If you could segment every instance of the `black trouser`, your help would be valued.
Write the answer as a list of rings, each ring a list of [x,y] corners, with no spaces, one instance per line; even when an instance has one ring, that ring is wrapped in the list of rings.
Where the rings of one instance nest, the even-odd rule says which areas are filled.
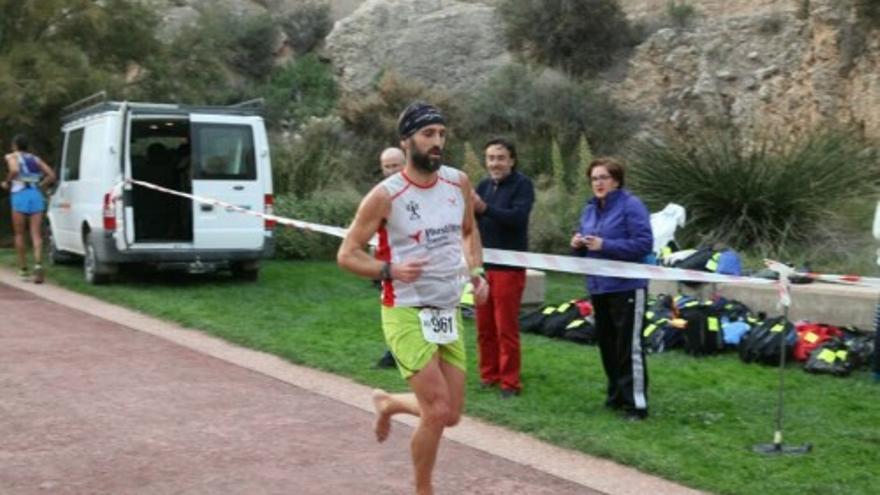
[[[602,362],[608,381],[606,406],[647,414],[647,399],[648,377],[644,350],[642,344],[642,329],[646,303],[644,288],[630,291],[593,295],[591,299],[594,307],[597,336]]]

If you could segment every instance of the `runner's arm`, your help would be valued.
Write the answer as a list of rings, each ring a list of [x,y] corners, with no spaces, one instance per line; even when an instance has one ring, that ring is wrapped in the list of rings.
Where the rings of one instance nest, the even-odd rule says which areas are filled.
[[[40,158],[35,156],[39,167],[43,172],[45,176],[41,182],[40,187],[44,188],[49,185],[55,182],[57,178],[55,171]]]
[[[478,228],[477,229],[474,213],[474,207],[472,199],[472,187],[466,175],[462,171],[461,176],[462,193],[465,199],[465,210],[462,225],[462,231],[463,253],[469,269],[474,289],[474,302],[478,305],[484,304],[488,300],[489,286],[482,272],[482,244]],[[481,273],[475,275],[477,271]]]
[[[472,196],[472,187],[466,175],[461,172],[461,182],[462,192],[465,199],[465,210],[462,225],[463,250],[469,271],[482,267],[483,263],[482,254],[482,245],[479,231],[476,226]]]
[[[464,258],[467,262],[469,271],[483,267],[483,243],[480,237],[480,231],[477,227],[477,223],[474,219],[474,205],[471,195],[471,184],[466,175],[462,172],[461,177],[461,191],[465,198],[464,205],[464,218],[461,223],[461,234],[464,245]]]
[[[7,172],[6,176],[0,184],[0,186],[5,190],[9,189],[10,185],[10,181],[18,174],[18,163],[13,154],[5,154],[5,160],[7,164]]]
[[[386,191],[380,187],[376,187],[363,199],[337,253],[337,263],[343,269],[364,277],[375,279],[380,279],[383,262],[369,255],[364,248],[380,228],[383,220],[390,213],[390,199]]]

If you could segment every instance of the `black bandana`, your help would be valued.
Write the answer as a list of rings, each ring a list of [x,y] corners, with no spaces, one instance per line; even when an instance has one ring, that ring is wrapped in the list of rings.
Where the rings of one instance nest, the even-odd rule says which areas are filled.
[[[414,102],[409,105],[401,114],[398,121],[398,131],[401,138],[407,138],[423,127],[434,124],[446,124],[445,119],[438,108],[430,104],[422,102]]]

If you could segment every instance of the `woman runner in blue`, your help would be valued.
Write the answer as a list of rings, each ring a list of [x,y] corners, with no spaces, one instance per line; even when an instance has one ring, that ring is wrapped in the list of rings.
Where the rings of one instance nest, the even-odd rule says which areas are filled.
[[[25,243],[25,229],[28,224],[34,253],[34,283],[43,283],[44,271],[42,265],[42,235],[41,228],[43,216],[46,207],[42,189],[55,181],[56,177],[55,173],[41,158],[28,152],[29,144],[26,136],[20,134],[13,137],[12,152],[5,156],[8,171],[5,179],[0,185],[4,189],[10,191],[13,230],[20,277],[28,278]]]

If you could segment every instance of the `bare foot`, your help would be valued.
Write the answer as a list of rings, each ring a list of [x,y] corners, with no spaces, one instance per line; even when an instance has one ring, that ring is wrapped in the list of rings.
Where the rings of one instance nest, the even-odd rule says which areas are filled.
[[[387,407],[391,397],[388,393],[380,389],[373,389],[372,398],[376,413],[376,417],[374,425],[374,431],[378,442],[383,442],[389,437],[391,426],[390,420],[391,416],[387,411]]]

